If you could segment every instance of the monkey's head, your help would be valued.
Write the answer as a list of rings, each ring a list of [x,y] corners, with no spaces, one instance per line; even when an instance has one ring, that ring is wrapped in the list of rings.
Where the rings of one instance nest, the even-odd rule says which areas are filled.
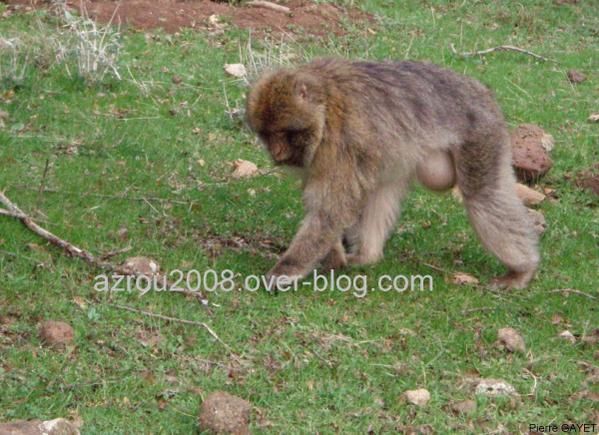
[[[267,74],[257,81],[250,91],[247,100],[246,115],[249,126],[259,137],[266,147],[276,164],[280,164],[303,167],[311,158],[322,140],[325,122],[325,94],[323,86],[317,79],[307,72],[282,70],[273,73]]]

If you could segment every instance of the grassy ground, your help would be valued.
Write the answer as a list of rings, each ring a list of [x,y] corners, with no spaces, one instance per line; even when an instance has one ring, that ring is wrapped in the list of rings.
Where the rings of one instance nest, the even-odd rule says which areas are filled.
[[[599,224],[596,198],[574,186],[569,176],[599,160],[597,125],[585,121],[597,107],[599,17],[590,0],[560,7],[548,1],[480,2],[366,0],[359,6],[377,16],[377,26],[353,24],[347,37],[298,44],[297,49],[310,56],[336,52],[354,58],[429,60],[475,77],[492,86],[511,126],[526,122],[539,124],[556,137],[555,166],[541,184],[556,190],[558,199],[540,205],[549,225],[542,242],[543,261],[539,276],[526,291],[492,292],[484,284],[503,268],[481,248],[461,208],[452,198],[416,190],[408,200],[396,232],[387,244],[385,260],[374,266],[350,270],[350,275],[367,274],[373,281],[383,274],[433,275],[433,292],[373,293],[362,299],[342,292],[317,293],[307,290],[273,296],[263,291],[210,294],[210,311],[179,294],[100,293],[93,290],[95,271],[46,244],[9,218],[0,218],[0,420],[81,416],[85,433],[188,433],[197,431],[196,415],[202,396],[222,389],[249,400],[255,408],[252,430],[277,433],[389,432],[399,427],[429,425],[440,433],[521,432],[531,424],[589,422],[596,417],[597,401],[571,397],[583,389],[597,392],[578,362],[597,364],[597,347],[556,338],[566,328],[580,338],[598,328]],[[247,33],[232,29],[217,37],[188,31],[176,35],[123,31],[122,80],[110,79],[91,86],[66,74],[64,66],[32,58],[22,82],[2,81],[0,108],[9,114],[0,133],[0,189],[51,231],[98,254],[130,245],[134,254],[152,256],[165,269],[232,270],[241,276],[264,273],[273,263],[272,254],[289,242],[302,216],[297,182],[267,170],[264,175],[241,181],[230,180],[230,162],[241,157],[269,169],[268,157],[247,131],[224,113],[223,84],[231,105],[242,104],[243,89],[222,73],[223,64],[238,62],[238,46],[246,41]],[[36,325],[46,319],[66,320],[75,328],[75,343],[62,352],[41,347]],[[501,378],[514,385],[521,396],[511,400],[476,398],[467,380],[475,376]],[[38,18],[52,28],[51,20],[39,14],[14,15],[0,21],[0,35],[36,35]],[[452,55],[450,43],[463,52],[504,44],[525,47],[558,62],[540,62],[528,56],[506,52],[465,59]],[[209,324],[238,358],[200,327],[168,322],[117,309],[115,303]],[[509,354],[494,345],[499,327],[518,328],[527,343],[526,354]],[[433,398],[420,409],[399,400],[404,390],[426,387]],[[479,286],[461,287],[445,282],[457,270],[482,278]],[[478,407],[471,415],[454,415],[449,404],[474,397]],[[587,81],[574,87],[565,78],[570,67],[586,73]],[[596,297],[552,291],[568,287]],[[117,235],[122,227],[129,232],[125,241]],[[243,239],[239,249],[230,241]]]

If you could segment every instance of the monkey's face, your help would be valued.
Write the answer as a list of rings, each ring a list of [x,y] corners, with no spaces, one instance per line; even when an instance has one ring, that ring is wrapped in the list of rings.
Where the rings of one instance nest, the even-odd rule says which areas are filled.
[[[303,167],[307,162],[322,139],[324,124],[324,106],[320,104],[310,94],[307,82],[287,72],[279,72],[267,76],[257,82],[250,92],[247,104],[247,120],[249,125],[265,145],[275,163],[285,165]]]

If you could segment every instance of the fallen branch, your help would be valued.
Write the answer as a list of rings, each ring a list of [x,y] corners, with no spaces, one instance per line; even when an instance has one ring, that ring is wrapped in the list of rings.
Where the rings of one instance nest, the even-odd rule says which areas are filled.
[[[1,209],[0,214],[18,219],[29,229],[33,232],[66,252],[70,256],[79,258],[91,265],[102,269],[115,270],[112,264],[103,262],[88,251],[80,248],[67,241],[60,238],[37,224],[15,204],[7,198],[3,192],[0,192],[0,201],[7,209]]]
[[[19,217],[9,211],[4,209],[0,209],[0,215],[5,216],[18,218],[16,217]]]
[[[128,252],[132,250],[132,246],[126,246],[128,247],[112,250],[101,255],[100,258],[103,260],[108,260],[108,259],[121,254]]]
[[[132,312],[137,313],[150,317],[160,319],[165,321],[185,324],[199,326],[203,328],[217,341],[222,345],[236,358],[238,357],[233,351],[231,347],[227,344],[204,322],[177,318],[155,313],[134,308],[129,306],[117,304],[109,304],[110,306],[124,310]]]
[[[268,1],[258,0],[253,0],[246,3],[248,6],[255,7],[259,7],[269,9],[278,12],[286,13],[290,13],[291,12],[290,8]]]
[[[515,46],[507,45],[503,45],[482,50],[478,51],[470,52],[465,52],[459,53],[453,44],[450,44],[450,48],[454,54],[465,58],[475,56],[481,56],[497,51],[512,51],[528,55],[540,60],[544,61],[557,62],[550,59],[532,52]]]
[[[566,288],[564,289],[558,289],[552,290],[548,293],[564,293],[568,294],[572,293],[573,294],[577,294],[592,299],[596,299],[596,297],[592,295],[576,289]]]

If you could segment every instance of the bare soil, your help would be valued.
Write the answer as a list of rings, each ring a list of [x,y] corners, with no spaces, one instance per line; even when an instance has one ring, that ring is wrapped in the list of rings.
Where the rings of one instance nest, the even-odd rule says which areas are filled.
[[[222,21],[229,22],[243,29],[250,29],[257,34],[272,33],[276,34],[287,33],[321,36],[332,34],[339,36],[347,33],[342,22],[371,20],[369,15],[356,9],[348,9],[330,4],[316,4],[308,0],[291,0],[284,5],[291,9],[289,14],[261,7],[242,6],[234,6],[224,2],[216,2],[212,0],[123,0],[119,2],[112,0],[84,0],[83,4],[91,17],[101,22],[108,22],[114,14],[114,22],[140,29],[150,29],[161,28],[168,32],[176,32],[184,28],[210,29],[213,25],[209,18],[215,14]],[[5,3],[22,8],[39,8],[48,7],[48,0],[5,0]],[[80,7],[80,1],[68,1],[69,5],[76,9]]]
[[[596,163],[589,169],[578,174],[575,182],[577,186],[588,190],[599,196],[599,163]]]

